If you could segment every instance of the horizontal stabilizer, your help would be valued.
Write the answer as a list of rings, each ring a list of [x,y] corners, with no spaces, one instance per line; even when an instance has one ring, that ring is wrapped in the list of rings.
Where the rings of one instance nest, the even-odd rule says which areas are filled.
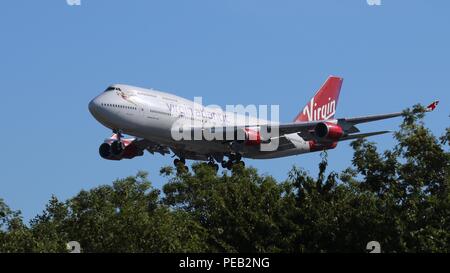
[[[371,136],[383,134],[390,133],[393,131],[379,131],[377,132],[364,133],[358,134],[348,135],[339,139],[339,141],[348,140],[356,139],[361,138],[363,138]]]

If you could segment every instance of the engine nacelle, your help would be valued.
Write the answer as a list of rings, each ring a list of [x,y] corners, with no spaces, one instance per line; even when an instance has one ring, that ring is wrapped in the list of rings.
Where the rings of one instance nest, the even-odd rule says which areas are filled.
[[[315,136],[322,140],[329,141],[336,141],[340,139],[344,134],[344,131],[341,126],[337,125],[338,124],[328,123],[323,122],[318,124],[317,124],[314,129]]]
[[[254,130],[247,128],[245,130],[245,139],[244,144],[248,146],[257,146],[261,144],[261,136],[259,131]]]
[[[134,143],[130,142],[125,142],[121,143],[117,142],[110,143],[106,142],[101,144],[99,148],[99,153],[102,158],[109,160],[121,160],[125,158],[128,159],[134,158],[134,157],[143,155],[143,151],[137,147]]]
[[[104,143],[100,145],[99,149],[99,153],[102,158],[106,159],[110,159],[111,155],[112,155],[111,148],[110,144],[106,143]]]
[[[327,150],[329,149],[333,149],[337,146],[338,142],[337,141],[327,142],[317,142],[314,140],[310,140],[309,143],[310,152],[321,151]]]

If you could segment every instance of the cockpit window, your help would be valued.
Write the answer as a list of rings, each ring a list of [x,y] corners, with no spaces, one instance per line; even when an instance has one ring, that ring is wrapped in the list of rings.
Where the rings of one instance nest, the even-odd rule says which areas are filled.
[[[111,86],[107,88],[104,92],[115,90],[121,91],[121,89],[117,87],[116,87]]]

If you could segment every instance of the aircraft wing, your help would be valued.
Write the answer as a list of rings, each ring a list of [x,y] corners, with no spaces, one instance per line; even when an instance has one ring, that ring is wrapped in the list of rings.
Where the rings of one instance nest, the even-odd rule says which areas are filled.
[[[402,112],[397,112],[393,113],[376,115],[362,116],[358,117],[346,118],[338,119],[338,121],[340,121],[354,124],[355,125],[357,124],[370,122],[380,120],[392,118],[401,116],[402,114]]]
[[[381,134],[388,133],[389,131],[372,132],[361,134],[354,134],[359,132],[359,129],[354,126],[358,124],[397,117],[402,116],[404,112],[396,112],[394,113],[344,118],[329,120],[325,120],[301,122],[295,122],[283,124],[266,124],[260,125],[256,124],[245,126],[214,127],[206,128],[193,128],[193,130],[201,130],[203,131],[208,130],[216,132],[220,131],[223,132],[223,136],[224,142],[227,142],[226,133],[231,131],[235,137],[237,131],[245,131],[252,130],[262,132],[273,132],[273,130],[278,130],[278,135],[273,136],[273,138],[278,138],[283,141],[283,140],[287,139],[283,136],[291,134],[298,134],[305,140],[312,140],[317,138],[314,134],[315,127],[320,123],[331,123],[336,124],[342,128],[344,132],[344,136],[338,140],[346,140],[371,136]],[[433,111],[436,107],[439,101],[436,101],[427,106],[426,111]],[[262,135],[260,139],[264,139]]]
[[[338,124],[342,126],[345,129],[353,127],[358,124],[370,122],[387,119],[402,116],[404,112],[397,112],[393,113],[385,114],[374,115],[362,116],[358,117],[344,118],[338,119]],[[426,112],[430,112],[434,110],[437,106],[439,102],[440,101],[434,101],[426,107]]]
[[[313,130],[316,125],[323,121],[314,121],[312,122],[304,122],[281,124],[258,124],[242,125],[219,127],[221,126],[205,127],[195,127],[191,128],[191,136],[200,135],[197,131],[201,131],[200,133],[216,134],[216,136],[222,136],[223,141],[227,143],[228,139],[226,136],[231,136],[236,137],[238,132],[244,132],[247,130],[263,131],[264,130],[269,132],[274,130],[278,130],[278,135],[274,135],[274,137],[280,136],[288,134],[299,133],[307,133]],[[235,140],[235,138],[228,140],[231,141]]]
[[[353,125],[381,120],[402,116],[404,112],[397,112],[393,113],[374,115],[346,118],[337,119],[337,124],[343,127],[344,131],[347,133],[355,133],[360,131]],[[316,121],[310,122],[296,123],[284,124],[279,126],[280,135],[292,133],[300,133],[303,131],[309,131],[313,129],[318,123],[325,122],[329,122],[326,120],[322,121]],[[426,107],[427,112],[433,111],[438,105],[439,101],[435,101]],[[389,131],[384,131],[382,132],[376,132],[376,134],[385,133]]]

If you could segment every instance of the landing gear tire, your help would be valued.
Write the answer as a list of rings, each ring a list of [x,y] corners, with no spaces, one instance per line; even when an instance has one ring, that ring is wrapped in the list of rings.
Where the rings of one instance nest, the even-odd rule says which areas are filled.
[[[219,165],[213,162],[208,162],[208,165],[213,168],[216,172],[219,170]]]
[[[186,160],[183,158],[176,158],[175,160],[174,158],[173,164],[176,165],[180,163],[184,165],[186,164]]]
[[[175,159],[174,159],[173,163],[177,170],[177,172],[187,172],[189,170],[188,168],[185,164],[186,162],[184,158],[179,159],[177,158]]]
[[[175,159],[174,159],[173,163],[176,168],[180,162],[181,161],[177,158]]]
[[[238,153],[235,157],[235,161],[237,162],[241,162],[242,158],[243,157],[239,154]]]
[[[242,162],[242,155],[240,154],[236,154],[234,158],[234,162],[235,164],[240,166],[244,168],[245,168],[245,164],[243,160]]]
[[[228,161],[222,161],[221,164],[222,168],[224,168],[224,169],[228,167],[226,165]]]
[[[222,168],[230,170],[232,170],[234,165],[238,165],[244,167],[245,167],[245,163],[242,160],[242,155],[238,154],[231,154],[227,157],[230,159],[226,161],[222,161],[221,166],[222,164]]]
[[[225,167],[229,170],[231,170],[233,166],[233,162],[230,160],[228,160],[225,165]]]

